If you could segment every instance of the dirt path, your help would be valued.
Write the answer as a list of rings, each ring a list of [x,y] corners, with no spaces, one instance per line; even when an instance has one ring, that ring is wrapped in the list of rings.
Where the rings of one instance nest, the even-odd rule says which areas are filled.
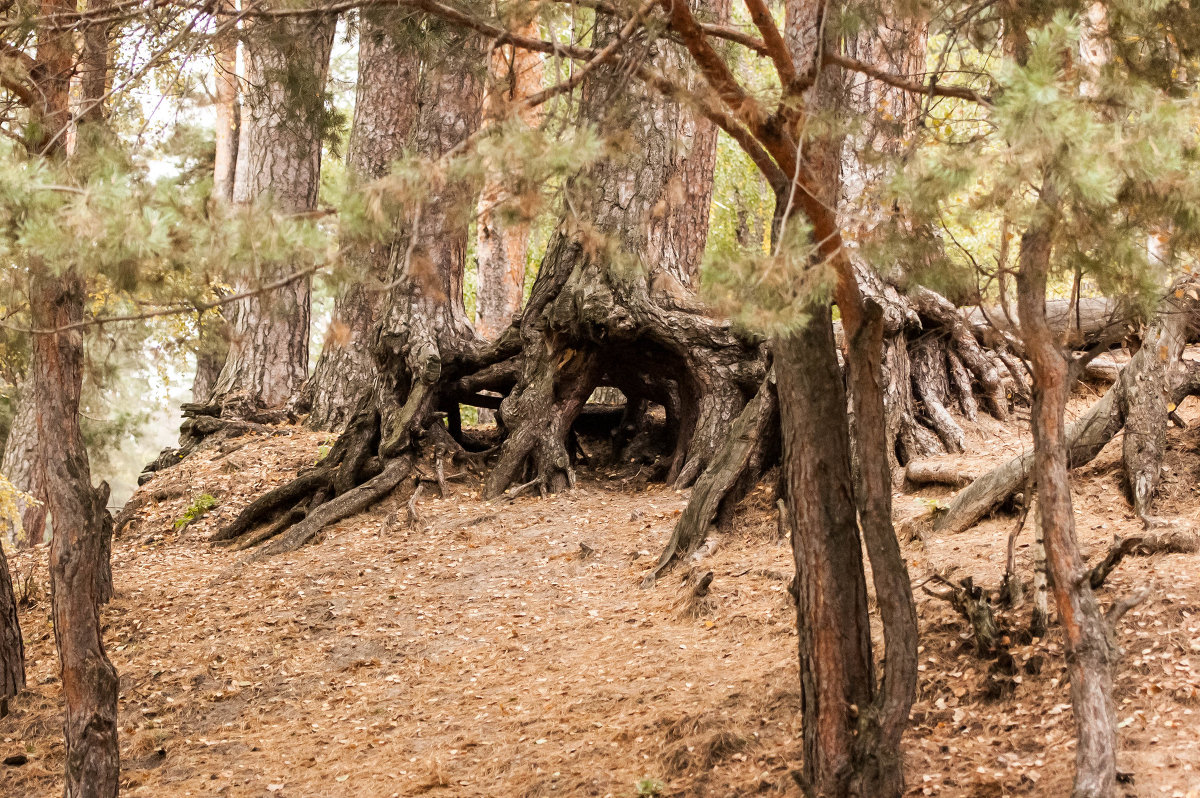
[[[299,432],[288,438],[254,442],[214,462],[186,463],[151,484],[160,497],[115,548],[116,599],[105,615],[109,653],[121,674],[121,723],[125,794],[152,796],[633,796],[659,782],[661,795],[799,795],[790,771],[799,766],[800,735],[793,613],[785,588],[792,572],[789,549],[776,541],[765,488],[750,501],[756,509],[702,566],[715,574],[710,596],[700,608],[681,605],[680,572],[643,591],[637,584],[665,541],[686,497],[659,487],[640,492],[605,481],[586,482],[570,496],[484,504],[461,482],[447,499],[423,498],[419,525],[408,528],[405,508],[384,507],[331,529],[320,545],[239,570],[236,553],[210,549],[202,540],[246,502],[313,458],[323,438]],[[915,795],[1065,795],[1072,757],[1070,717],[1058,639],[1014,651],[1022,667],[1041,654],[1041,673],[1024,673],[1011,697],[987,700],[988,666],[965,649],[962,622],[941,602],[922,599],[922,684],[909,741],[909,781]],[[1103,600],[1148,579],[1157,584],[1155,598],[1126,617],[1119,697],[1130,795],[1185,795],[1200,788],[1200,555],[1133,560],[1120,568]],[[0,723],[0,755],[27,752],[28,765],[0,768],[0,796],[60,794],[59,693],[46,601],[23,611],[32,687]],[[952,565],[990,585],[999,580],[1009,519],[996,519],[951,539],[930,539],[909,549],[914,578]],[[1080,477],[1081,537],[1099,552],[1116,529],[1133,528],[1106,454]],[[1175,513],[1194,512],[1195,434],[1178,432],[1167,502]],[[216,512],[178,533],[170,526],[206,490],[220,501]],[[16,555],[13,569],[44,585],[44,550]],[[988,453],[995,460],[1016,443],[998,430]],[[899,513],[920,511],[918,498],[901,497]]]

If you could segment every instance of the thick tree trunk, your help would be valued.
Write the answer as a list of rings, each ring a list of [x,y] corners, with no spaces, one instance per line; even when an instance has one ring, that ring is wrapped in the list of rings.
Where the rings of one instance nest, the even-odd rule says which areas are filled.
[[[332,15],[259,21],[245,39],[246,87],[240,133],[234,201],[247,204],[269,197],[279,212],[292,213],[314,210],[318,195],[324,119],[324,88],[335,24]],[[308,375],[310,308],[310,279],[304,278],[278,289],[239,301],[231,312],[231,349],[214,391],[214,398],[236,415],[235,405],[248,409],[281,407],[301,386]],[[245,288],[285,276],[292,270],[288,264],[272,265],[238,287]]]
[[[271,541],[258,556],[292,550],[308,542],[329,524],[360,511],[392,491],[411,473],[418,452],[449,458],[459,449],[435,415],[445,398],[442,393],[469,367],[477,366],[479,345],[466,319],[462,301],[462,282],[467,244],[468,216],[478,189],[468,181],[442,176],[418,202],[407,208],[382,251],[387,252],[385,305],[371,344],[376,366],[375,390],[361,398],[343,434],[325,458],[294,481],[259,498],[213,538],[245,547]],[[441,29],[417,32],[444,43],[435,52],[423,54],[413,73],[420,75],[415,94],[417,114],[409,141],[417,152],[435,161],[478,128],[480,113],[480,84],[471,66],[483,56],[479,39]],[[394,30],[377,28],[373,54],[405,58],[403,40],[393,40]]]
[[[580,112],[583,122],[614,127],[635,138],[641,146],[635,154],[623,154],[594,166],[586,177],[588,188],[577,218],[569,214],[552,237],[520,326],[526,356],[517,385],[501,404],[500,422],[511,432],[501,445],[499,461],[486,480],[485,495],[495,496],[530,473],[546,492],[560,489],[574,482],[565,438],[593,387],[614,384],[632,401],[650,398],[666,407],[679,431],[667,478],[681,488],[692,484],[716,453],[730,427],[763,377],[753,344],[730,335],[728,326],[699,316],[675,274],[691,274],[695,266],[677,262],[677,258],[698,258],[703,247],[681,246],[662,214],[684,214],[678,170],[683,168],[677,136],[684,109],[656,95],[634,91],[610,67],[601,67],[584,86]],[[646,277],[623,275],[617,260],[641,260]],[[601,46],[617,34],[615,23],[605,21],[593,46]],[[706,229],[707,211],[687,210],[696,223],[703,214]]]
[[[522,214],[519,196],[514,197],[502,164],[489,164],[478,204],[476,253],[478,269],[476,332],[486,340],[494,340],[509,327],[520,310],[523,294],[531,222]],[[488,83],[484,94],[483,117],[485,125],[504,122],[510,115],[510,108],[542,88],[542,55],[500,44],[490,54]],[[541,122],[541,106],[521,108],[518,118],[532,129]],[[539,24],[534,20],[518,28],[517,34],[537,37]]]
[[[417,117],[420,59],[412,44],[400,41],[397,34],[408,25],[393,12],[365,12],[361,25],[355,113],[346,161],[350,179],[359,186],[385,176],[410,140]],[[317,365],[305,391],[312,408],[306,424],[315,429],[341,431],[361,399],[372,391],[376,368],[370,351],[370,339],[382,305],[384,285],[395,242],[354,240],[346,242],[348,267],[355,273],[336,296],[330,327]],[[419,35],[419,31],[409,31],[408,36]]]
[[[41,448],[38,443],[37,407],[30,380],[28,376],[19,393],[16,412],[6,441],[0,470],[17,489],[34,498],[36,502],[18,501],[24,537],[18,543],[26,545],[34,545],[43,541],[46,527],[46,487],[36,462]]]
[[[666,131],[671,149],[663,196],[650,215],[646,251],[652,275],[652,291],[668,303],[678,286],[694,291],[708,236],[719,131],[712,121],[683,107],[664,121],[675,129]],[[659,68],[672,75],[688,76],[689,86],[696,91],[703,81],[697,76],[684,49],[676,45],[663,43],[663,52],[659,60]],[[718,23],[728,22],[731,0],[689,0],[693,10]]]
[[[1108,628],[1087,578],[1076,539],[1069,479],[1069,453],[1065,418],[1066,402],[1070,391],[1069,364],[1045,315],[1045,300],[1057,202],[1048,183],[1043,185],[1039,205],[1041,218],[1033,222],[1022,238],[1017,281],[1022,334],[1034,379],[1034,397],[1031,419],[1034,441],[1034,466],[1048,573],[1057,610],[1066,638],[1070,687],[1077,733],[1076,772],[1073,794],[1074,798],[1108,798],[1115,784],[1117,727],[1112,698],[1112,651]]]
[[[66,741],[65,794],[69,798],[106,798],[117,795],[119,761],[116,726],[118,689],[117,673],[106,655],[101,632],[98,588],[103,585],[107,550],[104,525],[107,488],[93,489],[78,416],[83,364],[83,334],[77,331],[34,335],[31,369],[32,393],[38,407],[38,434],[56,444],[44,450],[38,464],[48,490],[48,508],[56,526],[49,554],[55,639],[60,658],[65,710],[64,732]],[[71,275],[53,277],[38,274],[32,279],[30,307],[32,326],[42,329],[53,329],[82,321],[85,293],[82,279]]]

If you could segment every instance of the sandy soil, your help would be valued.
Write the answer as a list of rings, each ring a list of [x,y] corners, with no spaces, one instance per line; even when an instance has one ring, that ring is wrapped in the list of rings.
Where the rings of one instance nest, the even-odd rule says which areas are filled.
[[[694,607],[677,569],[647,591],[638,587],[687,498],[673,491],[591,474],[570,496],[483,503],[473,483],[453,482],[451,496],[421,498],[419,524],[408,526],[405,507],[386,504],[329,530],[324,540],[297,553],[240,568],[237,553],[208,547],[204,539],[250,500],[316,458],[325,436],[300,431],[288,437],[247,439],[245,447],[218,457],[200,456],[153,480],[139,519],[113,548],[117,597],[104,614],[109,654],[121,674],[121,732],[124,794],[135,796],[636,796],[800,795],[791,773],[800,766],[799,700],[793,611],[785,588],[792,572],[789,547],[776,540],[769,488],[748,499],[749,510],[700,567],[716,574],[707,601]],[[1072,725],[1059,635],[1012,648],[1020,670],[1012,695],[990,699],[990,663],[972,652],[963,622],[946,603],[920,594],[922,682],[907,743],[908,781],[915,796],[1066,795],[1072,768]],[[1104,604],[1141,584],[1153,585],[1152,597],[1124,618],[1117,698],[1122,727],[1122,795],[1200,795],[1200,554],[1127,559],[1101,591]],[[17,554],[10,563],[30,600],[22,612],[31,686],[0,725],[0,758],[25,752],[27,765],[0,768],[0,796],[61,795],[60,692],[46,597],[45,550]],[[998,516],[959,536],[929,536],[907,547],[914,584],[938,570],[994,586],[1000,580],[1012,517]],[[1118,534],[1137,530],[1119,486],[1119,444],[1076,475],[1080,538],[1095,560]],[[1160,513],[1195,520],[1200,512],[1200,429],[1175,430]],[[1020,450],[1023,421],[1007,428],[985,421],[973,432],[967,468],[980,470]],[[946,491],[897,494],[897,517],[921,514]],[[203,492],[219,500],[212,513],[178,531],[172,525]],[[1029,531],[1019,548],[1022,571],[1029,575]],[[1016,628],[1026,623],[1027,607],[1005,620]],[[1185,417],[1196,420],[1200,407],[1184,407]]]

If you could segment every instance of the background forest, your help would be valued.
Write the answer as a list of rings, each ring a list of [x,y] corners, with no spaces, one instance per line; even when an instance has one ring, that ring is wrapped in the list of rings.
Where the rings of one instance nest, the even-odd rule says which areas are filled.
[[[206,794],[329,794],[331,776],[351,794],[800,794],[816,796],[1192,794],[1200,785],[1188,756],[1162,762],[1159,733],[1194,749],[1197,638],[1196,419],[1200,227],[1200,14],[1178,0],[545,1],[318,0],[20,0],[0,6],[0,520],[0,739],[18,746],[0,773],[16,795]],[[588,726],[521,718],[544,682],[598,669],[571,691]],[[423,716],[419,704],[469,699],[486,696],[478,738],[462,733],[469,706]],[[288,759],[297,730],[320,736],[323,721],[339,734]],[[430,618],[465,645],[422,642]],[[372,759],[342,774],[330,748]],[[1165,679],[1147,676],[1160,626]],[[632,616],[597,642],[589,634],[624,612]],[[650,695],[661,718],[630,721]]]

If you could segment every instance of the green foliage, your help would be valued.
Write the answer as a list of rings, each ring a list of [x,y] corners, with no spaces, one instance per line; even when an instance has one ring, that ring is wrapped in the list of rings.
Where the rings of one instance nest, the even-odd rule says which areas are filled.
[[[807,309],[811,304],[829,298],[834,276],[830,264],[819,257],[811,236],[811,228],[802,216],[796,215],[780,232],[778,242],[773,251],[765,252],[728,245],[709,247],[702,268],[702,289],[706,299],[744,328],[769,335],[784,334],[808,322]]]
[[[1125,298],[1148,309],[1172,274],[1196,268],[1196,246],[1200,241],[1200,145],[1195,124],[1200,114],[1196,94],[1163,89],[1116,59],[1092,73],[1078,64],[1081,30],[1078,20],[1060,10],[1031,32],[1023,60],[978,56],[974,61],[987,69],[996,100],[990,108],[955,102],[958,111],[945,112],[926,132],[925,145],[895,177],[888,199],[902,210],[883,246],[912,266],[913,276],[925,282],[987,284],[1014,267],[1021,232],[1048,213],[1058,215],[1051,266],[1060,290],[1078,273],[1089,291]],[[1149,238],[1170,230],[1171,248],[1165,262],[1152,258],[1146,244]],[[944,231],[944,236],[913,237],[913,228]],[[1142,30],[1147,42],[1157,40],[1162,31]],[[1127,26],[1136,14],[1118,19]]]
[[[174,522],[174,529],[179,530],[202,517],[211,509],[216,506],[217,500],[211,495],[206,493],[198,496],[186,510],[182,516]]]
[[[645,777],[636,782],[637,796],[642,797],[652,798],[661,794],[666,787],[664,783],[657,779],[649,777]]]
[[[0,541],[17,541],[24,537],[21,513],[21,504],[38,504],[37,500],[18,489],[0,472],[0,529],[5,530],[0,536]]]
[[[717,158],[714,173],[714,185],[709,227],[708,246],[715,250],[729,252],[739,248],[766,252],[770,246],[771,221],[774,213],[775,200],[773,192],[753,162],[729,136],[721,132],[718,139]]]

